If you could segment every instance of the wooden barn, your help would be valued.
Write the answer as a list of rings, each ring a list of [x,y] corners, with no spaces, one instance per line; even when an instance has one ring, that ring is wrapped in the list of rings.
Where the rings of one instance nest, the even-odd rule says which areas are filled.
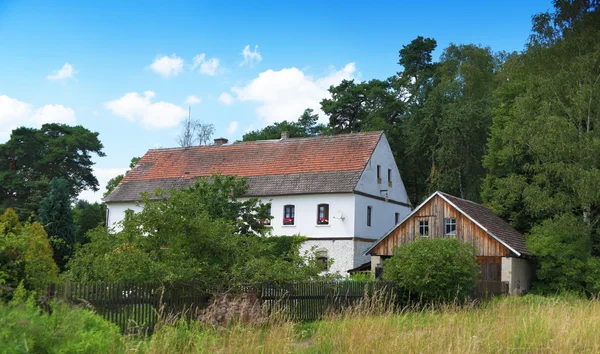
[[[394,247],[402,245],[423,238],[453,237],[465,242],[471,243],[475,247],[477,260],[481,267],[481,280],[488,282],[507,282],[510,294],[520,293],[529,289],[534,272],[531,256],[526,247],[524,236],[495,214],[485,206],[440,192],[435,192],[405,218],[375,243],[366,253],[371,256],[371,265],[373,273],[382,266],[382,260],[393,255]]]

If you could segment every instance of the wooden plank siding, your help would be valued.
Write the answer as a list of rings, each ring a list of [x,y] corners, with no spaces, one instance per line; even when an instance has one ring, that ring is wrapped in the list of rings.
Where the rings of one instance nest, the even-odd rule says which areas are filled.
[[[511,252],[503,245],[461,213],[439,196],[436,195],[406,220],[399,225],[384,239],[369,252],[371,255],[382,256],[392,256],[394,247],[409,243],[419,238],[424,237],[419,235],[419,220],[428,220],[429,228],[429,238],[451,237],[455,237],[464,242],[473,244],[476,250],[476,254],[479,263],[490,263],[501,264],[501,257],[509,255]],[[445,218],[456,218],[456,236],[445,236]]]

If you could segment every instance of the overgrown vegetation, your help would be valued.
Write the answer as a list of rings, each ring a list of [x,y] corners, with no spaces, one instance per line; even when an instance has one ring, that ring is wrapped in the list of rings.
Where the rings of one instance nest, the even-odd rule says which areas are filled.
[[[23,226],[19,221],[16,212],[8,208],[0,217],[0,302],[10,298],[14,290],[20,282],[24,282],[28,289],[45,292],[48,283],[58,281],[58,268],[54,260],[49,238],[42,226],[37,223],[27,223]]]
[[[41,310],[35,303],[35,294],[28,294],[22,285],[17,290],[13,299],[7,304],[0,303],[0,353],[121,353],[125,352],[126,341],[121,335],[117,326],[106,321],[89,310],[53,303],[51,315]]]
[[[0,349],[1,353],[52,352],[167,353],[328,353],[337,352],[360,353],[379,352],[464,353],[488,353],[512,351],[573,353],[596,352],[600,351],[600,340],[597,335],[600,328],[600,302],[574,296],[550,297],[528,295],[515,298],[502,298],[477,306],[465,306],[449,305],[397,313],[386,311],[355,310],[317,322],[298,324],[283,320],[273,321],[268,325],[252,326],[245,323],[237,323],[224,327],[215,327],[198,322],[177,321],[162,324],[151,338],[122,337],[116,328],[88,310],[68,308],[56,304],[52,316],[41,312],[30,303],[21,301],[8,305],[0,305],[0,341],[4,344]]]
[[[411,299],[419,299],[422,303],[464,301],[474,292],[476,284],[476,278],[480,271],[479,267],[474,256],[474,247],[470,244],[464,243],[454,238],[435,238],[412,242],[395,248],[393,256],[384,262],[384,269],[383,278],[396,283],[401,288],[411,294]]]
[[[79,281],[129,281],[144,282],[190,280],[207,285],[245,283],[257,281],[276,281],[305,280],[318,277],[323,268],[313,255],[301,255],[299,249],[304,239],[300,237],[267,237],[271,230],[261,222],[267,215],[268,206],[253,198],[242,201],[238,198],[246,193],[247,187],[245,180],[230,176],[215,175],[209,179],[201,179],[188,189],[170,192],[169,199],[163,197],[167,191],[159,191],[153,196],[145,196],[143,211],[135,214],[129,213],[116,232],[100,227],[88,233],[90,242],[80,247],[69,263],[65,277]],[[151,197],[160,199],[150,202]]]

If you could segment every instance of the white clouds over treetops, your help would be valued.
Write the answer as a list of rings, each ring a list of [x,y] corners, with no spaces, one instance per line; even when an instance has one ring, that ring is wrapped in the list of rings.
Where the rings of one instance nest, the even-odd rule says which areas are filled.
[[[224,92],[219,96],[218,100],[222,103],[226,105],[230,105],[232,104],[234,99],[233,98],[229,93],[225,92]]]
[[[62,68],[58,70],[54,70],[52,74],[47,76],[47,79],[55,81],[56,80],[65,80],[71,78],[73,78],[75,73],[76,73],[72,65],[68,63],[65,63]]]
[[[135,92],[126,93],[125,95],[118,99],[104,103],[104,108],[110,111],[115,115],[126,119],[133,122],[139,122],[144,126],[150,128],[168,128],[173,127],[179,124],[181,120],[187,116],[187,111],[181,107],[164,101],[156,102],[152,102],[156,94],[151,91],[145,91],[142,96]]]
[[[178,76],[183,70],[184,64],[184,60],[176,55],[175,53],[170,56],[165,56],[158,58],[156,58],[150,67],[154,72],[164,77]]]
[[[241,53],[244,58],[244,61],[239,65],[242,66],[247,65],[252,66],[257,63],[258,63],[262,60],[262,56],[261,55],[258,51],[258,45],[255,46],[254,51],[250,51],[250,45],[246,45]]]
[[[192,67],[191,65],[191,70],[194,71],[198,68],[198,72],[203,75],[214,76],[220,73],[221,71],[219,67],[219,59],[213,58],[207,59],[205,53],[194,56]]]
[[[320,100],[331,97],[327,89],[332,85],[336,85],[345,79],[349,80],[355,78],[356,68],[355,63],[350,63],[340,70],[334,70],[324,76],[315,78],[306,74],[301,70],[295,67],[287,68],[277,71],[270,70],[260,73],[258,77],[254,79],[245,86],[241,87],[236,86],[232,88],[232,92],[236,95],[236,99],[240,101],[251,101],[260,103],[256,110],[259,117],[267,124],[288,120],[296,120],[306,108],[311,108],[320,115],[320,120],[325,121],[324,115],[320,109]]]
[[[76,125],[76,118],[75,111],[71,108],[60,105],[46,105],[36,110],[32,105],[4,95],[0,95],[0,142],[4,141],[8,139],[12,130],[21,126],[29,126],[38,127],[46,123],[60,123],[72,125]]]
[[[197,104],[201,102],[201,99],[195,96],[195,95],[191,95],[187,97],[184,103],[187,104],[192,105]]]

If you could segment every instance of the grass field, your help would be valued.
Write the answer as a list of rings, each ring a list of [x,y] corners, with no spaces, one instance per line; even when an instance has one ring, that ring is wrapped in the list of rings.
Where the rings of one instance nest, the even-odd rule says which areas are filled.
[[[210,328],[197,323],[163,326],[150,338],[144,341],[132,340],[127,343],[128,351],[152,353],[383,353],[600,353],[600,301],[571,297],[555,297],[525,296],[518,298],[502,298],[477,306],[460,307],[456,306],[447,306],[435,310],[405,311],[399,314],[387,313],[374,314],[370,311],[358,311],[318,322],[299,324],[284,321],[262,328],[235,325],[225,329]]]

